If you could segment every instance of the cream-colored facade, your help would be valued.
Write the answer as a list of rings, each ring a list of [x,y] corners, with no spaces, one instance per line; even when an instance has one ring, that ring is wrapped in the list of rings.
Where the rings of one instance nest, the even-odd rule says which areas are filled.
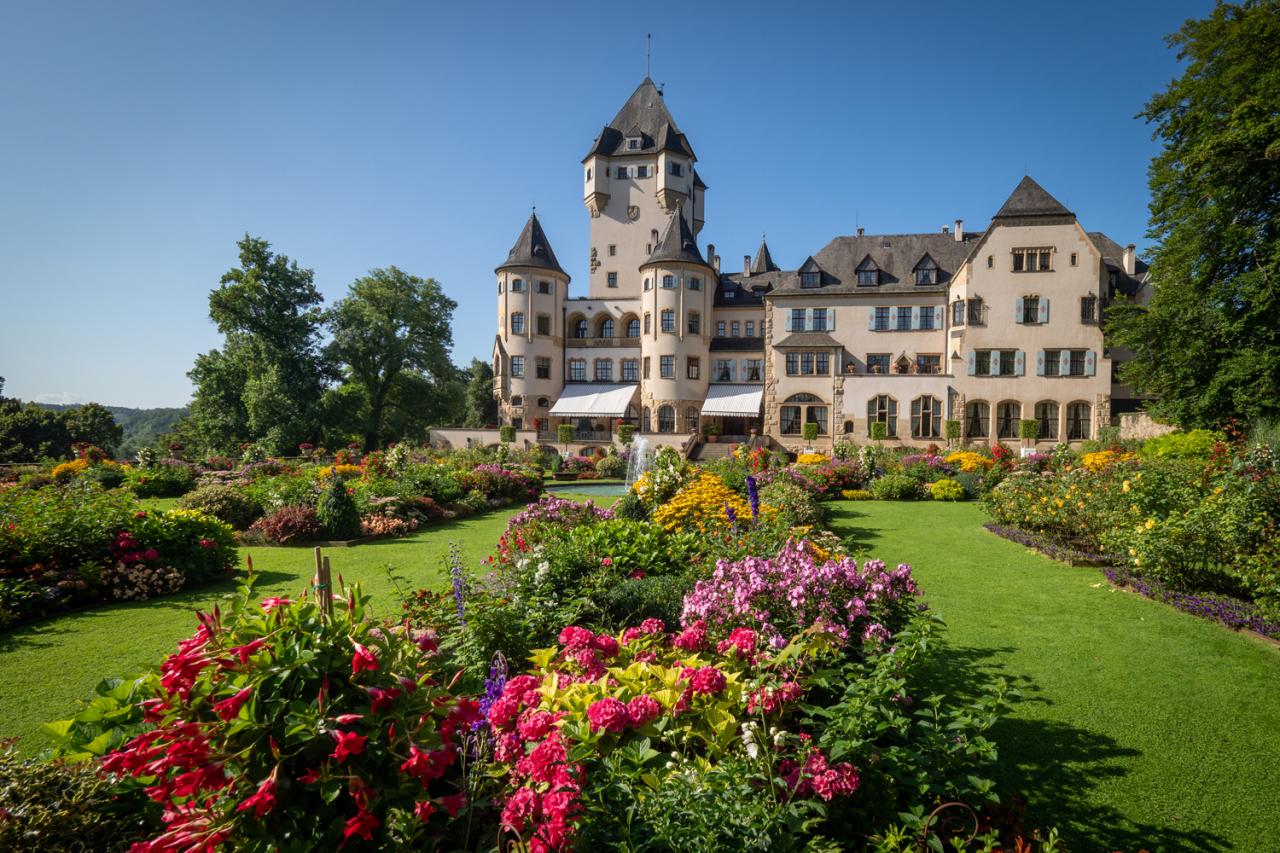
[[[1112,380],[1112,356],[1103,339],[1100,322],[1107,303],[1121,297],[1145,300],[1147,276],[1133,249],[1082,228],[1076,217],[1029,177],[1023,178],[984,232],[965,232],[962,221],[924,234],[838,236],[792,271],[778,268],[763,240],[754,258],[745,255],[741,273],[724,271],[712,245],[704,255],[695,241],[705,222],[705,187],[691,146],[672,120],[659,90],[647,78],[596,140],[583,162],[584,202],[590,214],[589,296],[574,298],[539,221],[533,215],[498,271],[498,331],[494,347],[495,390],[503,421],[551,437],[560,423],[571,423],[582,440],[610,440],[618,422],[634,423],[642,432],[683,433],[713,427],[733,439],[755,431],[783,447],[828,446],[837,439],[866,441],[880,420],[894,442],[917,445],[946,441],[946,421],[957,421],[968,442],[1017,441],[1034,420],[1041,445],[1085,440],[1135,403]],[[801,437],[807,422],[818,424],[819,438],[811,443]]]

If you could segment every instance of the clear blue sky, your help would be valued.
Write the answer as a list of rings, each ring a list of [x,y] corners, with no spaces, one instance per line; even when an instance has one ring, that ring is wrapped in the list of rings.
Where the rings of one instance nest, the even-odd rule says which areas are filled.
[[[1148,126],[1133,116],[1178,70],[1162,36],[1212,8],[1209,0],[1150,3],[762,3],[642,5],[355,3],[0,2],[0,7],[0,368],[6,396],[141,406],[184,405],[193,356],[221,343],[207,316],[207,294],[236,259],[234,242],[247,231],[310,268],[329,302],[369,269],[391,265],[438,279],[459,304],[454,323],[454,361],[488,356],[494,331],[493,267],[504,259],[534,202],[577,294],[585,289],[588,215],[582,204],[579,162],[595,136],[644,76],[644,34],[653,32],[653,71],[710,187],[703,241],[715,243],[726,264],[755,249],[763,231],[779,264],[793,267],[859,221],[870,233],[932,230],[959,217],[981,229],[1026,170],[1081,217],[1084,226],[1142,246],[1147,219],[1146,167],[1155,149]]]

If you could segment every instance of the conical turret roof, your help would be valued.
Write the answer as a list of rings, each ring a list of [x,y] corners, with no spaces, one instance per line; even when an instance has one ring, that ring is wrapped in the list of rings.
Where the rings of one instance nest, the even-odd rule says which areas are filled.
[[[762,241],[751,266],[751,273],[754,275],[770,272],[779,271],[780,269],[774,262],[772,258],[766,242],[762,236]]]
[[[628,99],[610,123],[603,128],[584,160],[596,154],[608,155],[668,150],[694,157],[692,148],[667,109],[661,92],[650,78],[646,77]],[[627,137],[639,137],[641,147],[637,150],[627,149],[624,144]]]
[[[1033,179],[1029,176],[1024,176],[1013,192],[995,215],[996,218],[1048,216],[1072,216],[1071,212]]]
[[[535,213],[531,214],[510,252],[505,262],[496,268],[495,272],[510,268],[521,267],[531,267],[549,270],[568,277],[557,261],[556,257]]]
[[[696,239],[682,213],[684,203],[680,203],[672,214],[664,232],[651,254],[641,267],[659,263],[678,262],[691,263],[708,266],[696,244]]]

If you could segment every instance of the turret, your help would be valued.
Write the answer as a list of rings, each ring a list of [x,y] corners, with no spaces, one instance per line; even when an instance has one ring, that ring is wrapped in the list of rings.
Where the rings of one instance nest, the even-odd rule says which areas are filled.
[[[531,214],[504,263],[496,268],[498,299],[498,328],[494,346],[494,395],[499,401],[500,421],[525,428],[531,428],[535,420],[547,423],[547,410],[558,394],[564,382],[561,354],[565,335],[563,306],[570,277],[560,266],[536,214]]]

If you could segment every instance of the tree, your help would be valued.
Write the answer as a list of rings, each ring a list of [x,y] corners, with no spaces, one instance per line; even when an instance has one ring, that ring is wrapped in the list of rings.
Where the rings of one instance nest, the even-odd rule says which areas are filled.
[[[227,339],[222,349],[200,355],[189,374],[196,388],[184,433],[197,436],[203,450],[230,451],[246,441],[265,440],[275,452],[291,451],[300,441],[313,440],[319,434],[318,409],[331,370],[321,351],[320,342],[324,313],[320,306],[322,299],[313,282],[313,274],[285,256],[271,252],[269,242],[246,235],[238,244],[240,266],[227,271],[210,295],[210,317]]]
[[[498,418],[497,402],[493,395],[493,369],[488,363],[479,359],[473,359],[467,371],[465,426],[470,427],[479,427],[495,424]]]
[[[123,429],[111,412],[98,403],[90,403],[68,409],[61,413],[71,442],[85,442],[110,451],[118,447],[123,438]]]
[[[1152,219],[1148,235],[1156,241],[1149,266],[1155,293],[1146,307],[1123,304],[1112,307],[1107,329],[1112,343],[1133,349],[1134,358],[1121,367],[1121,379],[1157,397],[1151,412],[1186,427],[1215,425],[1233,417],[1249,420],[1280,415],[1280,200],[1280,0],[1261,1],[1218,5],[1207,19],[1189,21],[1167,40],[1186,63],[1184,73],[1148,103],[1142,115],[1156,126],[1155,136],[1165,144],[1149,168]]]
[[[445,399],[457,373],[448,356],[452,347],[451,321],[456,302],[446,296],[438,282],[413,276],[393,266],[374,270],[352,284],[347,295],[326,314],[334,339],[327,350],[333,362],[342,364],[347,381],[361,390],[364,402],[362,432],[365,449],[371,450],[403,435],[388,430],[392,408],[411,412],[424,419],[453,408]]]
[[[23,404],[18,399],[0,399],[0,462],[32,462],[47,458],[65,458],[69,456],[71,439],[61,413],[46,409],[34,403]]]

